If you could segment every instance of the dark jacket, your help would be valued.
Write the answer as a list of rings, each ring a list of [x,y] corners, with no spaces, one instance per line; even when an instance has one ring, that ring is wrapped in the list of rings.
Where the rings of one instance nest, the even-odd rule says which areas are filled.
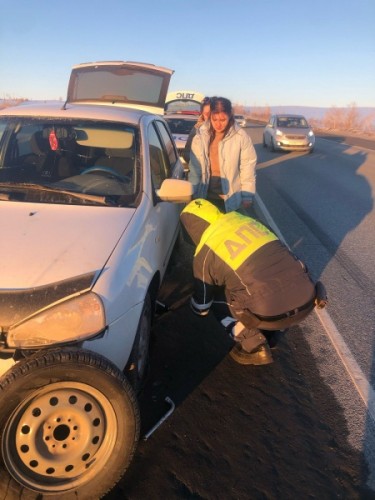
[[[246,310],[260,317],[274,317],[313,303],[316,295],[315,286],[309,276],[303,263],[267,228],[255,219],[233,212],[223,214],[207,200],[195,200],[187,205],[181,214],[181,220],[188,234],[197,246],[194,258],[193,267],[195,282],[195,290],[192,300],[193,305],[202,310],[206,310],[211,306],[216,286],[224,287],[230,308],[239,316]]]

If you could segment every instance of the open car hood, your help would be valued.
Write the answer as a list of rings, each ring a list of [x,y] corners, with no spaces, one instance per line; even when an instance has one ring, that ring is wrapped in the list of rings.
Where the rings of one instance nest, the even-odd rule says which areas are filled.
[[[166,68],[144,63],[117,61],[103,61],[101,62],[86,63],[73,66],[69,82],[67,98],[67,103],[88,102],[98,104],[112,105],[141,109],[158,114],[163,114],[170,80],[173,70]]]

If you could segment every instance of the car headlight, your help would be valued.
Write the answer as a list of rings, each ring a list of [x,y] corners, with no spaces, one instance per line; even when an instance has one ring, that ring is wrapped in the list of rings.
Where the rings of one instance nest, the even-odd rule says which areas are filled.
[[[308,134],[309,137],[313,137],[314,135],[313,131],[311,129]]]
[[[7,343],[10,348],[31,348],[86,339],[95,335],[102,331],[105,326],[105,320],[104,307],[100,298],[94,292],[90,292],[83,295],[78,296],[44,310],[9,329],[7,337]]]
[[[283,136],[283,133],[278,129],[276,129],[276,136]]]

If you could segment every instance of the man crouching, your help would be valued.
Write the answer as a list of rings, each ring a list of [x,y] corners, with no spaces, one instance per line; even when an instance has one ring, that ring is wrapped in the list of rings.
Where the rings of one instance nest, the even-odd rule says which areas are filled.
[[[197,199],[188,204],[181,213],[181,221],[188,235],[196,246],[193,264],[194,282],[194,293],[190,301],[193,312],[201,316],[207,315],[211,306],[215,315],[236,343],[230,354],[239,364],[262,365],[272,363],[273,359],[267,339],[272,332],[283,330],[302,321],[316,307],[324,307],[327,302],[323,285],[319,282],[314,284],[310,277],[304,264],[279,240],[275,234],[257,220],[236,212],[221,213],[215,205],[204,199]]]

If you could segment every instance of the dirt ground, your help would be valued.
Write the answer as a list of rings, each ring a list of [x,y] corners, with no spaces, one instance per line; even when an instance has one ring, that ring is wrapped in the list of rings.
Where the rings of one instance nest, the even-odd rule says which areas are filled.
[[[273,353],[275,363],[261,367],[237,365],[227,354],[233,345],[213,316],[198,318],[189,310],[188,301],[192,289],[191,268],[192,248],[183,245],[169,272],[159,298],[171,308],[157,318],[153,330],[154,339],[150,373],[140,403],[142,418],[142,435],[146,434],[169,407],[164,398],[170,397],[176,405],[174,413],[146,440],[141,439],[135,457],[123,479],[105,499],[172,499],[359,499],[375,498],[365,487],[367,471],[361,455],[348,445],[346,424],[340,408],[329,388],[323,384],[304,336],[308,335],[310,317],[301,325],[289,330],[288,335],[281,339]]]

